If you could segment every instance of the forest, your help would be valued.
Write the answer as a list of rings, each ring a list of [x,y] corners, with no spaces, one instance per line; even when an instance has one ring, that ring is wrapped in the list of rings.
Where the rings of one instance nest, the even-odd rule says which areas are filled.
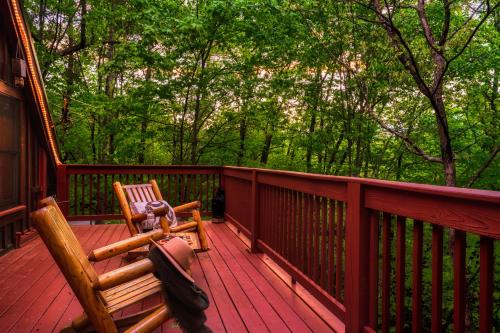
[[[498,86],[500,46],[500,17],[498,1],[407,1],[236,0],[232,1],[208,0],[24,0],[25,14],[30,24],[64,163],[100,164],[165,164],[240,165],[487,189],[500,189]]]

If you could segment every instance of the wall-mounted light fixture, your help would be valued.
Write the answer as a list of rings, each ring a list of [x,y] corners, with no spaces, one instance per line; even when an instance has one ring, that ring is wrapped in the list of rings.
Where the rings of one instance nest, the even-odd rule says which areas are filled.
[[[27,70],[26,61],[20,58],[15,58],[13,59],[12,60],[12,71],[14,79],[14,84],[16,88],[22,88],[24,87]]]

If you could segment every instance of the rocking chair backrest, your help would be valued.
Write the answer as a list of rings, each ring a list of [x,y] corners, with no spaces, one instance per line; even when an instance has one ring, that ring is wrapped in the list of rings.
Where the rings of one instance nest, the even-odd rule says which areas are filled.
[[[129,204],[131,202],[141,202],[163,200],[163,198],[159,189],[158,185],[155,180],[150,180],[149,184],[145,184],[123,185],[119,182],[115,182],[113,185],[119,201],[120,207],[122,211],[129,229],[132,235],[139,233],[139,230],[132,221],[132,213]],[[163,228],[168,228],[168,221],[163,217],[160,218]]]
[[[52,256],[96,329],[101,332],[105,331],[114,332],[116,328],[111,317],[93,289],[93,284],[97,279],[97,275],[93,267],[87,258],[80,244],[64,217],[61,213],[56,204],[46,200],[45,202],[46,206],[32,213],[32,217],[41,237]]]
[[[154,201],[158,200],[156,196],[153,191],[153,188],[151,184],[137,184],[133,185],[124,185],[123,187],[125,191],[130,202],[139,202]]]

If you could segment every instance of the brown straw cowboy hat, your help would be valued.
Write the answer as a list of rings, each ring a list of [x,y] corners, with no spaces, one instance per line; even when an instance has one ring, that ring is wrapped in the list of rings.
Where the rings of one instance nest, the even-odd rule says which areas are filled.
[[[165,256],[169,261],[185,278],[191,282],[194,282],[194,280],[188,273],[190,270],[190,266],[193,261],[195,257],[194,252],[187,242],[178,237],[175,237],[165,242],[158,243],[152,240],[152,242]]]

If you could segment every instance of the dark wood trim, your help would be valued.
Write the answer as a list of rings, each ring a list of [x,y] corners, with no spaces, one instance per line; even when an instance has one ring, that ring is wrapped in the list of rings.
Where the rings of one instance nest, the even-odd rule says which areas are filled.
[[[27,208],[26,205],[19,205],[2,211],[0,211],[0,218],[1,218],[18,213],[23,211]]]

